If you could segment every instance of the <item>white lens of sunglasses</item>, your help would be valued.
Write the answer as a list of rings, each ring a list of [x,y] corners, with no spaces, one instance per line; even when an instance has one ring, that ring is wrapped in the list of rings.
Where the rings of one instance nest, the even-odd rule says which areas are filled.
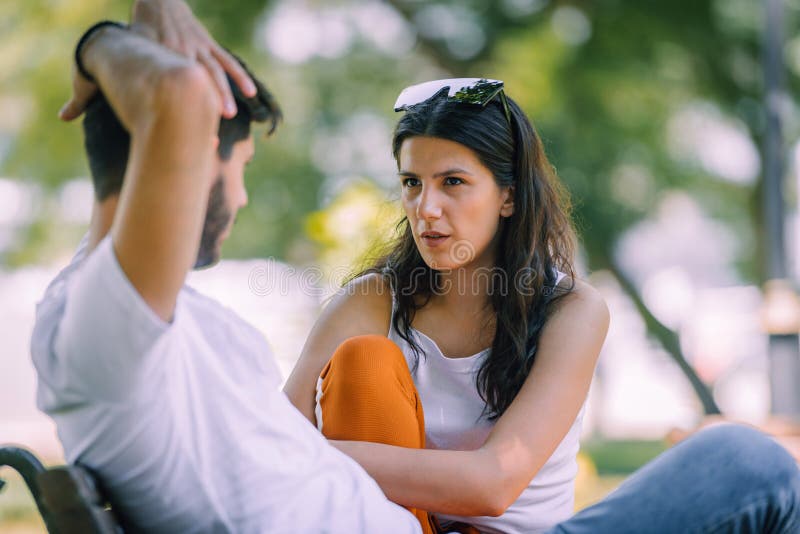
[[[427,100],[436,94],[444,88],[448,86],[448,97],[451,97],[463,89],[473,86],[480,82],[491,84],[499,84],[502,89],[502,82],[498,80],[494,80],[482,78],[455,78],[449,79],[435,80],[407,87],[401,92],[396,101],[394,107],[394,111],[403,111],[406,107],[418,104]]]

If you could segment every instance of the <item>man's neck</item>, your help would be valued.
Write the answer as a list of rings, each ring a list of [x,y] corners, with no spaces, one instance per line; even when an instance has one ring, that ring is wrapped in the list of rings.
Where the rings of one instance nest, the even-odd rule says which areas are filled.
[[[116,211],[118,199],[118,195],[112,195],[101,201],[95,200],[93,205],[92,214],[89,227],[89,239],[87,247],[87,252],[94,249],[110,231]]]

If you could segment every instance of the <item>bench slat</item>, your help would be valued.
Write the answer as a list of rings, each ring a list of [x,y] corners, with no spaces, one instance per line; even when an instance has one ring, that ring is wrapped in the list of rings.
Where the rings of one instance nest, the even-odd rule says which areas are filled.
[[[122,531],[112,512],[106,508],[106,503],[100,494],[92,476],[85,469],[75,466],[65,466],[50,469],[38,475],[37,480],[44,505],[50,513],[51,519],[59,534],[120,534]]]

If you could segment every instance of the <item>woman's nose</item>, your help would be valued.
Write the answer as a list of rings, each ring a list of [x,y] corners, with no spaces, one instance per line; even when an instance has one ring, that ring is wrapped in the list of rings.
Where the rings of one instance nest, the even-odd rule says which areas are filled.
[[[438,219],[441,215],[442,211],[441,206],[441,202],[437,191],[423,186],[417,206],[417,216],[422,219],[427,220]]]

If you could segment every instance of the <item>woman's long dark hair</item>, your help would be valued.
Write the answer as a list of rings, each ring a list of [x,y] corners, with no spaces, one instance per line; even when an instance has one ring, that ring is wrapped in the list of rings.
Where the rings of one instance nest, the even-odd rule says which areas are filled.
[[[501,219],[494,272],[504,273],[504,282],[492,276],[491,305],[496,317],[494,338],[490,354],[478,370],[476,388],[486,404],[485,416],[493,420],[503,414],[520,390],[533,365],[541,332],[551,304],[555,299],[571,290],[574,285],[573,257],[575,245],[575,234],[571,224],[569,199],[547,159],[540,140],[530,122],[517,104],[508,97],[511,125],[506,117],[498,97],[483,108],[449,101],[441,95],[410,108],[399,121],[394,134],[393,153],[399,165],[400,150],[405,139],[416,136],[429,136],[457,142],[471,149],[491,172],[500,187],[513,187],[514,210],[512,216]],[[395,293],[393,327],[419,356],[419,348],[410,331],[415,312],[425,306],[440,284],[439,273],[428,267],[417,249],[408,220],[404,217],[398,225],[398,237],[385,255],[364,272],[380,272],[387,278]],[[556,288],[557,271],[565,273],[569,284],[564,288]]]

